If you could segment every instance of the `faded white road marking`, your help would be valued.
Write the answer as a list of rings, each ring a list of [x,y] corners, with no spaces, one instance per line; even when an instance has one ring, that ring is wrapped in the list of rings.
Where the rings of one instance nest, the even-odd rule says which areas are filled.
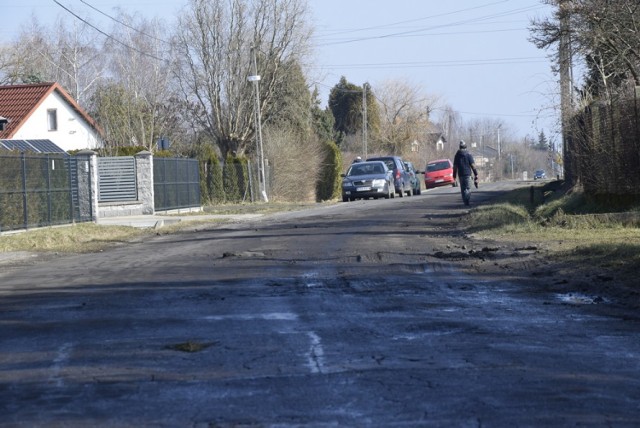
[[[307,334],[311,340],[311,342],[308,354],[307,353],[308,364],[312,373],[324,373],[324,353],[320,337],[316,333],[312,332],[308,332]]]
[[[52,364],[51,371],[50,382],[55,382],[57,387],[61,387],[64,385],[64,381],[60,374],[62,370],[66,364],[70,357],[72,345],[68,343],[63,345],[59,348],[55,358]]]
[[[239,314],[219,315],[205,316],[204,319],[210,321],[223,321],[228,320],[241,321],[264,320],[287,321],[294,321],[298,319],[297,315],[293,313],[266,313],[264,314]]]

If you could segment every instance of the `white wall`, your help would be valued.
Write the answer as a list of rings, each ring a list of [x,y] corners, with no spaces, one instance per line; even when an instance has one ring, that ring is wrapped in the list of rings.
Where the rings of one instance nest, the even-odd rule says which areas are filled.
[[[36,110],[31,116],[21,127],[12,138],[25,140],[36,139],[48,139],[66,151],[72,150],[91,149],[101,147],[101,143],[99,137],[92,128],[55,90]],[[57,114],[57,131],[48,131],[48,123],[47,110],[56,108]]]

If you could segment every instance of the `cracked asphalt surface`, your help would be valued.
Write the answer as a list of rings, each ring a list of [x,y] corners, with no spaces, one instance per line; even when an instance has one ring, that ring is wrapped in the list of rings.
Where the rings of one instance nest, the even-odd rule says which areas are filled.
[[[105,252],[38,259],[22,258],[0,267],[0,426],[156,426],[224,427],[229,426],[640,426],[640,342],[637,338],[640,319],[636,311],[603,298],[571,299],[571,294],[540,285],[540,279],[494,268],[481,273],[478,265],[495,266],[496,248],[474,248],[457,226],[463,212],[457,189],[445,188],[408,198],[351,202],[236,224],[218,225],[116,247]],[[524,246],[508,256],[525,267],[533,253]],[[472,199],[480,204],[501,189],[487,184]]]

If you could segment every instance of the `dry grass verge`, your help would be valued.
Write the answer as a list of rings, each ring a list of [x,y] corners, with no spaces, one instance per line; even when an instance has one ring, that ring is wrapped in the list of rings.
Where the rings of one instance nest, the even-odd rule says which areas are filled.
[[[545,202],[531,203],[529,189],[519,189],[505,195],[496,204],[478,207],[470,212],[468,231],[474,239],[493,242],[506,248],[516,248],[526,243],[538,249],[539,266],[545,266],[545,270],[560,276],[605,279],[627,290],[640,291],[637,285],[636,273],[640,266],[640,213],[636,207],[623,213],[605,213],[607,209],[615,212],[615,207],[594,205],[580,191],[566,192],[560,188],[546,194]],[[546,191],[542,185],[538,190]]]
[[[151,235],[176,233],[184,230],[192,230],[229,221],[225,219],[195,220],[183,221],[157,229],[148,228],[144,229],[125,226],[114,226],[98,225],[94,223],[82,223],[35,229],[0,235],[0,253],[24,251],[31,252],[48,252],[73,253],[96,252],[112,246],[137,240]],[[307,209],[319,205],[312,203],[281,203],[271,202],[267,203],[224,205],[220,205],[205,207],[204,214],[248,214],[269,213]],[[193,216],[201,216],[203,212],[195,212]],[[190,214],[179,214],[187,218]]]
[[[150,233],[150,231],[131,227],[119,226],[102,226],[92,223],[82,223],[74,225],[49,227],[8,234],[0,236],[0,252],[24,251],[37,252],[95,252],[112,245],[129,242]]]

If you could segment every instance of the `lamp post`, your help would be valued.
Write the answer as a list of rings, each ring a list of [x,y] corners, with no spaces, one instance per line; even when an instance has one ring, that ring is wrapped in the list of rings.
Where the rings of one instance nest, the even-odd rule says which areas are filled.
[[[261,115],[260,106],[259,87],[260,75],[257,74],[257,66],[254,52],[254,65],[256,74],[248,76],[248,81],[255,83],[256,105],[256,113],[255,118],[256,122],[259,160],[259,170],[260,190],[264,201],[268,203],[268,197],[266,191],[266,187],[264,167],[264,159],[261,126]]]
[[[500,136],[501,124],[499,124],[497,128],[497,138],[498,154],[498,158],[500,161],[501,157],[501,141]]]

